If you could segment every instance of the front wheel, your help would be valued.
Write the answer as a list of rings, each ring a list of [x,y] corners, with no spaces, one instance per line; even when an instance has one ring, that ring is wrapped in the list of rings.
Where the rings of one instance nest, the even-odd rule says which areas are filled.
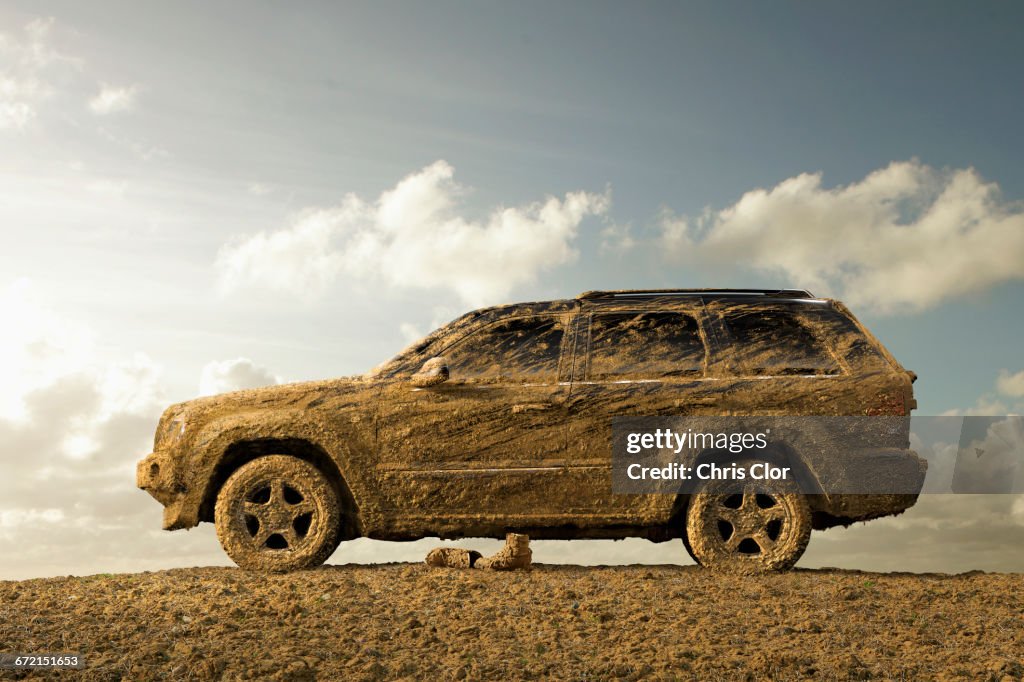
[[[309,463],[291,456],[269,455],[246,463],[231,475],[218,494],[215,509],[215,524],[218,537],[224,550],[239,567],[250,570],[287,571],[313,567],[322,564],[337,548],[340,538],[341,517],[337,494],[329,481],[320,470]]]
[[[691,497],[686,517],[686,536],[684,541],[693,558],[705,568],[740,573],[756,573],[789,569],[800,559],[809,541],[811,529],[811,514],[805,497],[800,494],[795,483],[786,481],[744,482],[740,488],[735,481],[716,481],[707,482],[702,489]]]

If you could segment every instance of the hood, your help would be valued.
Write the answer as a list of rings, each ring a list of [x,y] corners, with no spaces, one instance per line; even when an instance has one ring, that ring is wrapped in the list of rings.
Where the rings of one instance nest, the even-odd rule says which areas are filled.
[[[301,409],[313,406],[327,399],[366,389],[369,383],[362,375],[325,380],[285,384],[237,391],[198,398],[174,404],[165,410],[157,428],[157,438],[174,429],[184,430],[188,422],[204,422],[214,417],[226,414],[267,408],[280,409],[292,408]]]

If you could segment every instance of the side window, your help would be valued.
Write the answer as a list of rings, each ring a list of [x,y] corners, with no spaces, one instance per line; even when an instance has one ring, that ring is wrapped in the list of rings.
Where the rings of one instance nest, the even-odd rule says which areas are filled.
[[[698,324],[692,316],[676,312],[654,312],[650,313],[617,313],[595,314],[591,317],[589,350],[590,356],[588,379],[592,381],[643,379],[702,375],[705,357],[705,346],[700,336]]]
[[[888,362],[851,319],[833,309],[816,309],[804,314],[804,318],[814,330],[822,329],[820,336],[829,339],[830,347],[834,354],[848,366],[864,366],[872,364],[888,368]]]
[[[822,341],[813,334],[812,330],[802,324],[794,314],[784,311],[738,311],[725,314],[724,321],[733,339],[733,346],[729,352],[729,358],[738,373],[753,375],[823,375],[840,373],[839,366]]]
[[[509,380],[536,383],[552,383],[557,381],[561,343],[564,331],[561,319],[555,316],[534,316],[505,319],[478,330],[443,352],[447,360],[451,376],[454,380],[487,381]]]

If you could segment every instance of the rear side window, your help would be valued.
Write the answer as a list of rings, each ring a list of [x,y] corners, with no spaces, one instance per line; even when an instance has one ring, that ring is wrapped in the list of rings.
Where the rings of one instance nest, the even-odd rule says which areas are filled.
[[[590,331],[588,379],[592,381],[636,380],[702,375],[705,358],[705,347],[696,321],[691,315],[675,312],[649,312],[645,313],[616,313],[596,314],[591,317]]]
[[[561,319],[556,316],[532,316],[506,319],[492,324],[469,335],[444,352],[452,379],[481,381],[502,380],[519,380],[540,383],[556,382],[564,328]]]
[[[727,354],[735,370],[740,374],[755,375],[826,375],[840,373],[840,367],[823,342],[792,313],[785,311],[758,311],[740,312],[725,313],[723,318],[732,338],[733,344]]]

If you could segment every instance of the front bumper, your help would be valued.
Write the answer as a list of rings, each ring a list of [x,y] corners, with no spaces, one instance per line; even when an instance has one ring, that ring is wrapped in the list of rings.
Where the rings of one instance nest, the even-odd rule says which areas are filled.
[[[154,452],[139,461],[136,468],[136,484],[164,506],[162,527],[166,530],[171,530],[190,527],[197,525],[184,514],[187,490],[177,478],[173,460],[167,452]]]

